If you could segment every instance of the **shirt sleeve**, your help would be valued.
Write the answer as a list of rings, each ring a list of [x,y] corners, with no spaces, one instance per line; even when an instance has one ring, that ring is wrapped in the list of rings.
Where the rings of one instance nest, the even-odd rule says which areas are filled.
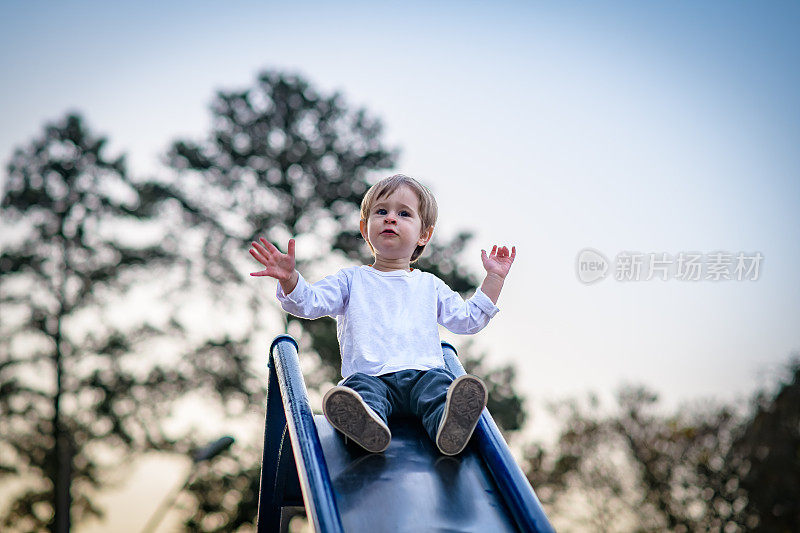
[[[476,333],[485,327],[493,316],[497,314],[499,310],[487,295],[478,288],[473,296],[465,301],[460,295],[451,289],[443,282],[437,278],[438,312],[437,318],[439,323],[450,331],[457,334],[472,334]]]
[[[324,316],[334,317],[343,314],[349,298],[349,281],[345,272],[341,271],[336,274],[328,276],[312,285],[307,283],[303,276],[299,274],[297,284],[290,294],[286,295],[279,283],[277,287],[277,298],[285,311],[295,316],[308,319],[315,319]]]

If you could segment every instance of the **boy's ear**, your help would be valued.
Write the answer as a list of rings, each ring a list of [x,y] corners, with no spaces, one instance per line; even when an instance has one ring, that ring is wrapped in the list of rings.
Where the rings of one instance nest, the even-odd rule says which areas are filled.
[[[434,226],[431,226],[422,232],[418,241],[418,246],[425,246],[431,240],[434,230]]]
[[[360,232],[365,241],[370,242],[368,241],[367,230],[367,223],[363,218],[360,222],[359,226],[360,228]]]

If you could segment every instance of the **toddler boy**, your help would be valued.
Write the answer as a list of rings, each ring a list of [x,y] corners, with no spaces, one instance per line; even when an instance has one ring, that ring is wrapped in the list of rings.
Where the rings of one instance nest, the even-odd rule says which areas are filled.
[[[360,231],[373,253],[373,265],[346,268],[310,286],[295,269],[295,242],[290,238],[286,255],[264,239],[252,244],[250,254],[266,268],[252,276],[268,276],[278,280],[277,297],[285,311],[310,320],[325,316],[335,317],[342,360],[342,382],[328,391],[323,400],[323,411],[329,422],[339,431],[370,452],[383,452],[392,440],[387,421],[392,414],[410,414],[419,418],[442,454],[456,455],[465,448],[487,402],[487,389],[479,378],[469,375],[456,378],[445,368],[438,331],[438,324],[459,335],[479,332],[499,310],[495,305],[515,256],[515,249],[494,246],[489,254],[482,250],[482,261],[487,274],[480,288],[466,302],[436,276],[409,267],[417,260],[432,237],[437,217],[437,202],[428,189],[411,177],[396,175],[382,180],[369,189],[362,201]]]

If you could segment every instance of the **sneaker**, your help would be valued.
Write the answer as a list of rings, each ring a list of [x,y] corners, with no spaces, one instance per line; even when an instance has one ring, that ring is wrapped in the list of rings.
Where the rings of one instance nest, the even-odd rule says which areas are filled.
[[[371,407],[367,405],[356,391],[344,386],[335,386],[326,393],[323,400],[323,410],[325,416],[332,426],[366,450],[373,453],[383,452],[388,447],[391,440],[391,434],[387,426]]]
[[[448,389],[444,411],[437,434],[436,441],[437,446],[444,455],[457,455],[465,448],[479,420],[488,399],[488,393],[483,381],[473,375],[462,375],[452,382]]]

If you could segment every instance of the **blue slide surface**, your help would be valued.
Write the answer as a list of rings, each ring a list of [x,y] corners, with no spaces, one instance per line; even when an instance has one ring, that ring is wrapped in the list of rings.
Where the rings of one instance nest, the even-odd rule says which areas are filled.
[[[267,408],[257,527],[258,533],[281,531],[281,513],[287,508],[303,506],[310,521],[318,532],[403,531],[473,532],[489,533],[512,531],[553,532],[552,528],[533,490],[513,457],[489,413],[485,410],[468,447],[459,456],[451,457],[440,454],[417,420],[396,418],[391,421],[392,443],[383,454],[369,454],[337,433],[323,416],[312,414],[299,364],[297,342],[284,334],[275,339],[270,349],[269,380],[267,388]],[[443,354],[448,368],[457,376],[465,373],[451,344],[443,343]]]

